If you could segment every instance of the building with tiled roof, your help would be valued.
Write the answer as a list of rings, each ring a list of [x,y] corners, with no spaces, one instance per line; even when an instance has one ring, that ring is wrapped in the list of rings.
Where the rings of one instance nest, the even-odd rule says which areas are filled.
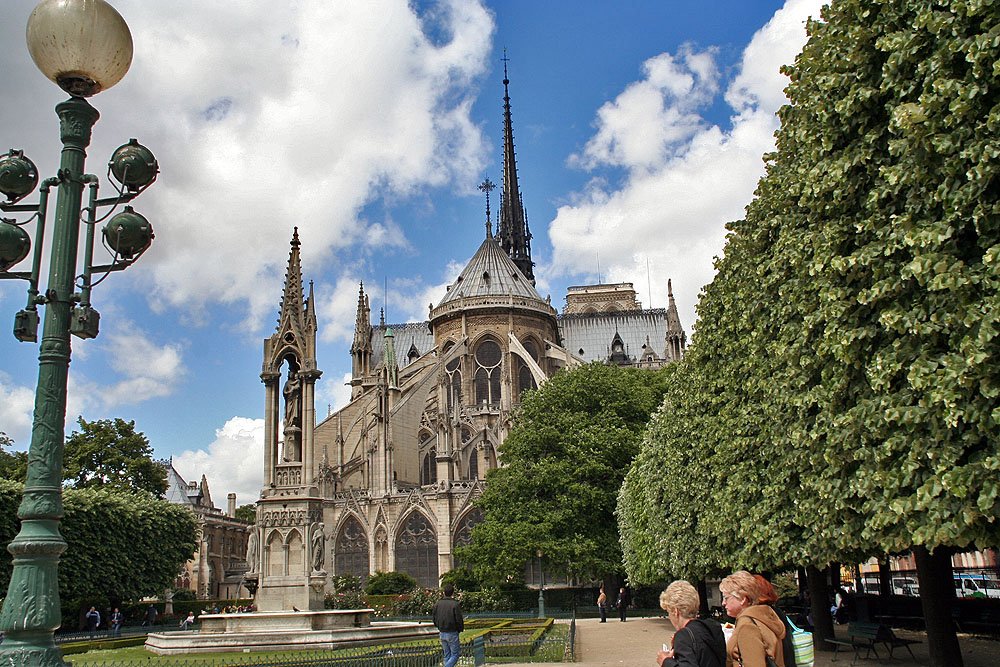
[[[243,577],[246,570],[245,559],[250,525],[235,517],[236,503],[236,494],[228,494],[226,512],[216,508],[212,500],[207,478],[203,474],[199,482],[187,482],[174,467],[171,460],[161,462],[166,469],[168,486],[164,496],[167,501],[188,507],[196,516],[198,529],[198,544],[192,559],[186,562],[176,580],[175,587],[191,590],[201,599],[232,599],[248,597],[248,591],[242,587]]]

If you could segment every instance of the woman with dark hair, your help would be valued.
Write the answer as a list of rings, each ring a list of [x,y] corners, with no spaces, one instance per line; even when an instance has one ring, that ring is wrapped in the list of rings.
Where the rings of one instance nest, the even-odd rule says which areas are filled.
[[[778,596],[776,591],[771,583],[767,579],[760,575],[753,575],[758,584],[759,590],[758,604],[769,606],[781,620],[785,628],[785,635],[782,641],[782,650],[785,667],[796,667],[795,653],[792,638],[792,631],[786,614],[777,606]]]

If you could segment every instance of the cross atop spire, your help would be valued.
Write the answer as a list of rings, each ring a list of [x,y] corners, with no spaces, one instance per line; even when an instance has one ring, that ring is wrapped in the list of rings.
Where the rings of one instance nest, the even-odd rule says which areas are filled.
[[[477,188],[486,194],[486,231],[487,237],[492,235],[490,203],[490,192],[496,189],[496,185],[487,176],[482,183]]]

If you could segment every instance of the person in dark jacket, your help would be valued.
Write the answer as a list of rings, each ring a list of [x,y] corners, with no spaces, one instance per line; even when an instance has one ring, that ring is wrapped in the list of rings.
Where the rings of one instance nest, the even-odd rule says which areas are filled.
[[[657,664],[663,667],[726,667],[726,644],[721,625],[713,619],[697,619],[701,601],[697,591],[689,582],[678,580],[670,584],[660,595],[660,605],[668,613],[668,617],[675,630],[669,650],[665,645],[657,655]]]
[[[630,601],[630,597],[626,588],[623,585],[620,589],[616,603],[616,606],[619,612],[619,617],[621,622],[625,622],[627,617],[627,611]]]
[[[433,611],[433,619],[435,627],[439,630],[439,636],[443,649],[444,667],[454,667],[460,658],[460,633],[464,628],[464,622],[459,602],[453,598],[454,586],[449,583],[444,586],[442,599],[435,604]]]
[[[95,606],[92,606],[86,614],[85,617],[90,638],[93,639],[97,630],[100,625],[100,613],[97,611]]]

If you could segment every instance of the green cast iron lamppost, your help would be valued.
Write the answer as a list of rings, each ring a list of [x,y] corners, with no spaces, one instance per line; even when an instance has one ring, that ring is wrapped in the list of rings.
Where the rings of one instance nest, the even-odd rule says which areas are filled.
[[[29,52],[38,68],[72,97],[56,106],[63,146],[58,174],[41,182],[37,204],[18,203],[39,185],[35,165],[16,149],[0,157],[0,193],[5,197],[0,212],[30,214],[24,221],[0,216],[0,279],[22,279],[29,282],[27,306],[15,315],[14,334],[20,341],[36,342],[39,320],[38,305],[45,307],[28,467],[23,499],[18,511],[22,529],[8,546],[14,565],[0,620],[0,630],[6,637],[0,645],[0,666],[32,666],[65,665],[52,637],[61,622],[58,582],[58,560],[66,545],[58,529],[63,512],[61,491],[70,334],[87,339],[98,335],[99,315],[89,302],[95,276],[121,270],[132,264],[150,245],[153,235],[148,221],[126,205],[156,179],[158,167],[150,151],[133,140],[115,151],[107,169],[118,184],[114,198],[97,199],[98,177],[84,173],[86,150],[99,113],[84,99],[118,83],[131,65],[132,41],[128,27],[117,11],[103,0],[44,0],[35,7],[28,21],[26,34]],[[52,234],[48,286],[40,292],[39,277],[50,188],[58,189]],[[107,219],[101,234],[112,259],[108,265],[93,266],[94,227]],[[28,256],[32,242],[24,227],[35,221],[34,251],[31,271],[18,272],[9,270]],[[76,269],[81,223],[85,227],[84,258],[79,276]],[[84,186],[89,186],[89,205],[81,209]],[[96,213],[107,206],[111,210],[101,219]]]

